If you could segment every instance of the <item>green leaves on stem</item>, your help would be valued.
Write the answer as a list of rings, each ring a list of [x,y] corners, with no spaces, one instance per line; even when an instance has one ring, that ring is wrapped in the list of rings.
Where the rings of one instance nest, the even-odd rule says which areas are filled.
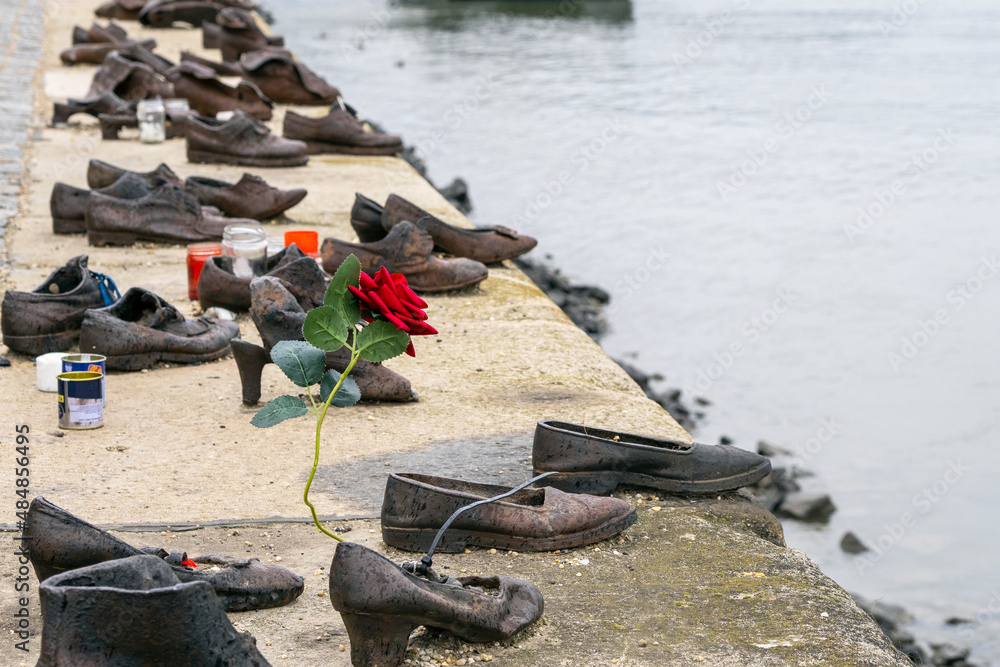
[[[284,395],[274,399],[255,414],[250,423],[254,426],[260,428],[268,428],[287,420],[303,416],[310,411],[300,398]]]
[[[271,357],[274,362],[294,384],[300,387],[309,387],[321,381],[325,368],[325,356],[324,351],[305,341],[281,341],[274,346],[271,351]]]
[[[357,334],[357,348],[362,359],[374,363],[378,363],[400,355],[405,351],[410,339],[407,333],[399,330],[393,325],[388,322],[377,320],[369,324]]]
[[[354,379],[341,374],[332,369],[323,376],[320,391],[320,399],[322,403],[326,403],[331,391],[333,391],[338,382],[343,380],[330,403],[335,407],[347,407],[356,403],[360,400],[361,395],[360,389]]]

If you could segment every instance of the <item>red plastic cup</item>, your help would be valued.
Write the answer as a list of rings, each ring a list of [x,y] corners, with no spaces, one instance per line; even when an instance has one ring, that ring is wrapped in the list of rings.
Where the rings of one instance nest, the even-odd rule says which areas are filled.
[[[298,246],[301,251],[310,256],[314,257],[318,257],[318,232],[314,230],[295,230],[293,231],[286,231],[284,235],[284,241],[286,248],[294,243]]]
[[[217,256],[222,254],[222,247],[221,243],[215,242],[205,242],[201,243],[187,244],[188,297],[193,301],[198,299],[197,285],[205,262],[212,256]]]

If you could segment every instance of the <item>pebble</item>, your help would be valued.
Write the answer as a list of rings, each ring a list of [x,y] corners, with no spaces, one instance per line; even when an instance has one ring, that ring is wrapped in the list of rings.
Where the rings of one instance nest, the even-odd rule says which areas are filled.
[[[344,645],[339,645],[338,650],[340,652],[345,652],[346,650],[346,646]]]
[[[487,553],[493,555],[495,555],[497,552],[498,551],[494,548],[490,548]]]
[[[637,644],[641,647],[646,647],[647,645],[647,644],[646,640],[640,640]]]

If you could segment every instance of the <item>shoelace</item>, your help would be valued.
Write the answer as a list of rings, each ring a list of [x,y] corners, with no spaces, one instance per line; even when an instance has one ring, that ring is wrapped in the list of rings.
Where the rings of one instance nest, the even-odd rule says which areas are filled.
[[[413,562],[404,562],[401,567],[405,570],[436,580],[441,579],[432,569],[432,557],[445,532],[459,515],[470,509],[508,497],[536,482],[556,473],[552,471],[541,474],[506,492],[494,497],[474,502],[456,510],[438,531],[426,555],[422,557],[419,563]]]
[[[98,272],[90,271],[91,275],[97,280],[104,305],[108,307],[122,297],[118,287],[110,276]]]

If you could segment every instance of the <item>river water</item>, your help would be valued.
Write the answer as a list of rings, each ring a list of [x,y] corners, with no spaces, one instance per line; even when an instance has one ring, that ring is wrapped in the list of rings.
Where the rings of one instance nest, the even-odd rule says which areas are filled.
[[[786,523],[788,545],[803,549],[848,590],[903,605],[917,617],[917,636],[971,646],[978,664],[1000,664],[1000,589],[997,480],[1000,432],[1000,224],[1000,9],[994,1],[784,0],[473,2],[422,4],[300,0],[270,4],[292,49],[343,91],[348,101],[419,148],[439,185],[460,174],[470,182],[477,224],[506,224],[540,239],[535,257],[546,256],[578,281],[600,285],[613,294],[612,331],[601,343],[614,356],[667,376],[665,384],[712,401],[697,437],[707,443],[726,435],[750,449],[761,439],[796,452],[799,465],[817,473],[806,485],[830,492],[839,509],[825,527]],[[849,557],[837,545],[848,529],[878,551]],[[947,625],[948,617],[972,619],[973,624]]]

